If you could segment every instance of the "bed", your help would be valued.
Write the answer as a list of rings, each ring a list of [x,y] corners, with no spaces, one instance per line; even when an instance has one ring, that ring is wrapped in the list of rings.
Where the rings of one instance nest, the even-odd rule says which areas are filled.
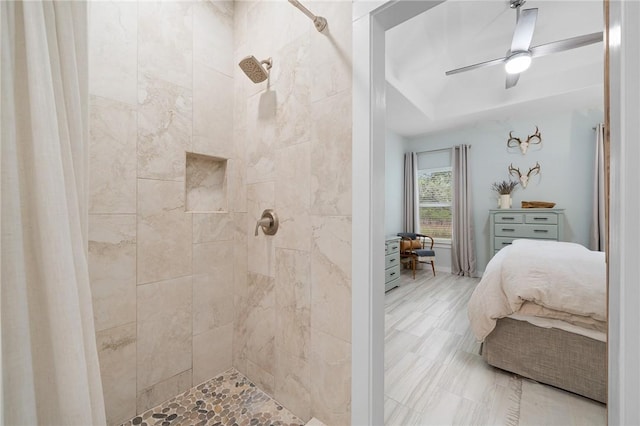
[[[606,270],[604,253],[591,251],[578,244],[552,241],[526,240],[515,240],[513,244],[499,251],[488,264],[482,279],[474,291],[468,307],[471,328],[476,338],[483,342],[482,355],[490,365],[605,403],[607,395],[606,378]]]

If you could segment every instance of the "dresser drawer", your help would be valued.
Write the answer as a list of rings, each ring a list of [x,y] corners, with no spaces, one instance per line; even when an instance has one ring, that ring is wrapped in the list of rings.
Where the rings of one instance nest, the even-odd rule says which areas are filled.
[[[525,223],[530,224],[557,224],[558,217],[556,214],[542,213],[526,213],[525,216]]]
[[[385,269],[387,269],[396,265],[399,265],[399,253],[397,252],[392,254],[385,256]]]
[[[496,252],[503,248],[512,244],[513,240],[518,239],[516,238],[496,237],[495,236],[494,243],[494,247]]]
[[[557,239],[558,235],[558,229],[556,225],[539,225],[517,224],[512,225],[502,224],[495,224],[495,236],[498,237],[523,238],[548,239]]]
[[[387,255],[399,252],[400,242],[398,241],[394,241],[390,242],[386,242],[385,249],[385,255]]]
[[[503,213],[496,213],[494,217],[495,223],[523,223],[523,215],[520,213],[512,213],[507,212]]]
[[[562,241],[564,238],[564,230],[565,222],[563,209],[511,209],[507,210],[497,209],[491,209],[489,214],[490,218],[490,255],[492,256],[503,248],[513,243],[514,239],[522,239],[552,241]]]
[[[393,280],[385,283],[385,292],[386,292],[394,288],[399,286],[400,282],[400,280],[401,279],[397,278]]]
[[[399,265],[397,265],[385,270],[385,282],[389,282],[396,279],[396,278],[400,277],[400,269]]]

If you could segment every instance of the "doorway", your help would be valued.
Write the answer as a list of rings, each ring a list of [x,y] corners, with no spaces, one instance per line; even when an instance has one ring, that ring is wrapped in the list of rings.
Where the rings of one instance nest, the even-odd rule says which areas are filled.
[[[383,221],[384,189],[384,71],[385,31],[438,5],[442,1],[396,1],[385,3],[354,2],[353,42],[354,78],[353,91],[354,107],[353,150],[354,154],[353,175],[353,235],[358,235],[359,247],[353,250],[353,305],[352,424],[383,424],[383,299],[383,275],[377,266],[383,264],[384,225]],[[639,323],[631,304],[640,300],[640,291],[629,278],[632,268],[638,277],[640,268],[632,259],[640,253],[640,248],[633,245],[625,232],[640,233],[629,221],[638,196],[624,182],[625,178],[634,179],[633,172],[623,166],[631,160],[629,153],[640,159],[640,147],[632,145],[629,131],[640,134],[640,126],[637,120],[625,119],[639,113],[640,106],[621,94],[630,89],[638,91],[638,79],[623,79],[624,75],[636,75],[640,69],[638,58],[628,61],[640,40],[638,26],[629,24],[640,21],[640,5],[615,2],[610,5],[607,35],[611,68],[611,140],[616,141],[611,150],[611,161],[616,167],[611,169],[611,198],[621,197],[625,202],[611,204],[610,281],[618,285],[610,287],[609,300],[609,360],[609,422],[617,424],[640,413],[638,407],[623,402],[638,399],[638,390],[623,378],[622,371],[629,377],[638,377],[640,367],[629,361],[640,354],[636,339]],[[624,330],[619,330],[622,319],[629,319]]]

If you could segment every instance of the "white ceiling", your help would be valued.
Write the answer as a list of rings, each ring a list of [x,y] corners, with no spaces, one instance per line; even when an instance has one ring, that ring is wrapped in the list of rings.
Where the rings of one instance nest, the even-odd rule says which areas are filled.
[[[603,42],[535,59],[529,69],[522,74],[515,88],[505,89],[505,71],[502,65],[483,68],[445,77],[445,71],[505,56],[511,42],[516,17],[507,0],[484,0],[466,1],[450,0],[388,31],[386,37],[387,127],[398,134],[408,137],[470,124],[481,120],[519,118],[531,113],[548,112],[576,107],[601,107],[603,103]],[[554,1],[550,0],[528,0],[523,8],[539,8],[532,46],[603,30],[602,2],[593,0]]]

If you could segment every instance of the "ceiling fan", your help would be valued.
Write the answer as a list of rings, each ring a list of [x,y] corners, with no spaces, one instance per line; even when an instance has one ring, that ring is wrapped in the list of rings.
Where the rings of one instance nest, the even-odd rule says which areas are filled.
[[[446,72],[447,76],[483,67],[504,64],[507,73],[506,82],[506,89],[513,87],[517,84],[520,74],[530,66],[532,58],[548,55],[593,44],[603,40],[603,32],[592,33],[531,47],[531,43],[535,27],[538,12],[538,8],[521,9],[526,0],[510,0],[510,7],[516,10],[516,23],[510,48],[505,57],[491,60],[451,70]]]

